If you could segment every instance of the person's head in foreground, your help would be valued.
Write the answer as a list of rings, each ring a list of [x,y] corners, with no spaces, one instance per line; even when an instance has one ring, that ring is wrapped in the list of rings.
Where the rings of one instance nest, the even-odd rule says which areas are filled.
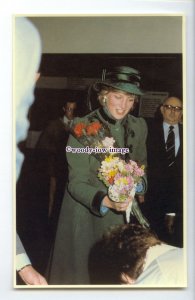
[[[139,225],[129,224],[114,226],[102,239],[97,242],[91,250],[89,258],[89,269],[91,284],[107,285],[114,284],[132,284],[159,287],[164,287],[168,286],[173,287],[181,287],[185,286],[185,275],[183,266],[183,249],[177,248],[166,244],[159,240],[157,236],[149,229],[146,229]]]
[[[115,284],[126,283],[133,284],[135,281],[143,271],[145,263],[146,254],[148,249],[153,246],[161,244],[161,241],[155,236],[153,232],[138,225],[133,225],[127,224],[125,225],[120,225],[115,227],[106,234],[104,236],[100,241],[95,244],[91,251],[89,261],[89,265],[91,280],[92,284]]]

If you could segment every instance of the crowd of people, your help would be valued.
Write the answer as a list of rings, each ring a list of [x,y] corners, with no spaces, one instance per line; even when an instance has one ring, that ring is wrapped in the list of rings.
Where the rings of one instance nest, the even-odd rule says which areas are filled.
[[[96,82],[90,87],[97,96],[97,108],[83,117],[76,117],[77,102],[68,99],[62,109],[62,113],[59,118],[48,123],[31,147],[26,146],[22,153],[17,146],[17,191],[16,195],[17,219],[17,251],[16,260],[21,262],[16,268],[22,280],[25,284],[45,285],[131,284],[160,286],[167,285],[175,287],[183,285],[183,277],[178,275],[173,276],[173,270],[183,268],[183,197],[182,136],[182,100],[172,95],[164,100],[160,107],[161,120],[149,120],[139,117],[135,117],[132,113],[143,92],[141,88],[141,77],[139,71],[129,66],[117,66],[103,73],[102,80]],[[102,160],[96,155],[66,151],[66,146],[72,149],[81,149],[87,146],[95,146],[90,141],[89,126],[84,137],[83,130],[90,124],[97,124],[92,134],[98,138],[98,128],[104,128],[108,138],[113,141],[118,148],[128,149],[122,158],[124,162],[134,161],[140,166],[144,166],[145,173],[135,187],[135,196],[129,193],[121,203],[113,200],[104,182],[97,176]],[[35,76],[40,63],[41,49],[39,34],[30,22],[24,18],[18,18],[16,22],[16,44],[24,48],[27,60],[20,61],[20,66],[16,65],[16,78],[23,80],[18,73],[23,63],[34,63],[28,58],[37,53],[37,58],[25,94],[21,95],[16,89],[16,143],[26,140],[27,130],[27,111],[34,98]],[[134,202],[140,207],[141,218],[148,221],[140,224],[133,210]],[[27,40],[32,35],[36,36],[37,41],[31,49],[26,49]],[[130,208],[131,212],[130,224],[126,224],[125,212]],[[16,51],[15,57],[20,57],[20,51]],[[23,88],[21,81],[17,85]],[[22,33],[25,27],[26,34]],[[37,277],[30,275],[36,273]]]

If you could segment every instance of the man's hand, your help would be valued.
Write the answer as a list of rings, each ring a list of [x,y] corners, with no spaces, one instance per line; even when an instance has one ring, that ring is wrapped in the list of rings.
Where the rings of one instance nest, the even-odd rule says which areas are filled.
[[[143,203],[144,203],[145,199],[144,200],[144,195],[136,195],[137,199],[140,204]]]
[[[18,273],[21,278],[24,282],[25,284],[30,285],[48,285],[48,284],[45,278],[39,273],[30,265],[28,265],[18,272]]]

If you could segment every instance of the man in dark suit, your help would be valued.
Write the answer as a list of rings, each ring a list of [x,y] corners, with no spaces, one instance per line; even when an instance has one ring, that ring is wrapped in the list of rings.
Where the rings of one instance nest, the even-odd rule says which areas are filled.
[[[182,150],[183,146],[182,140],[183,140],[181,120],[182,116],[182,104],[181,100],[175,97],[168,97],[163,103],[159,109],[164,120],[160,121],[148,122],[147,156],[148,154],[148,189],[145,207],[146,205],[147,214],[151,224],[151,226],[156,232],[160,238],[173,245],[181,247],[183,246],[183,166],[182,162],[183,154]],[[172,143],[170,140],[171,137]]]

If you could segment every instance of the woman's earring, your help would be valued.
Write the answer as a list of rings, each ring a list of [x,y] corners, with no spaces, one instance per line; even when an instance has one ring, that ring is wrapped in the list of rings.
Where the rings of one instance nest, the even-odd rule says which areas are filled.
[[[107,98],[105,96],[103,99],[103,104],[106,104]]]

